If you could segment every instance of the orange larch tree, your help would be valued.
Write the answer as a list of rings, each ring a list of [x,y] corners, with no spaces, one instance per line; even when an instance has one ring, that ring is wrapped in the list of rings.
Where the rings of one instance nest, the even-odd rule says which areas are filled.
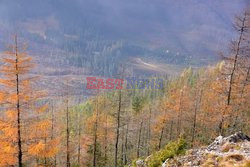
[[[35,133],[37,132],[45,134],[48,129],[46,129],[48,122],[47,120],[43,119],[42,115],[46,112],[46,108],[42,102],[41,102],[44,95],[43,91],[37,91],[35,85],[38,77],[31,75],[31,71],[34,66],[32,59],[26,52],[27,45],[20,43],[16,35],[14,37],[14,44],[8,46],[8,50],[3,55],[1,60],[3,64],[0,69],[2,77],[0,80],[1,88],[5,98],[4,97],[2,108],[4,112],[0,118],[0,147],[3,148],[0,152],[1,161],[0,164],[6,166],[16,165],[20,167],[25,166],[24,162],[30,158],[30,149],[38,155],[41,153],[41,149],[44,149],[43,144],[41,148],[41,144],[42,138],[37,136]],[[39,146],[40,149],[31,149]],[[43,152],[41,156],[46,156]]]

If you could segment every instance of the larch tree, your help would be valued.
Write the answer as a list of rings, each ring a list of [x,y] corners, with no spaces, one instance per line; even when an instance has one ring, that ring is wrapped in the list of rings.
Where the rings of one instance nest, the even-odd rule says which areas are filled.
[[[142,110],[144,106],[143,105],[143,100],[145,100],[141,97],[137,96],[135,97],[134,98],[132,104],[132,108],[137,116],[138,115],[139,115]],[[144,121],[142,117],[139,120],[139,125],[138,134],[136,154],[138,159],[140,156],[141,138],[143,125],[143,121]]]
[[[3,55],[2,60],[3,64],[1,67],[0,71],[3,77],[1,78],[0,83],[2,86],[4,94],[5,95],[3,108],[5,112],[0,122],[0,143],[3,143],[4,152],[8,159],[0,159],[5,161],[3,164],[1,161],[1,165],[16,165],[20,167],[24,166],[26,160],[39,156],[45,158],[55,154],[57,150],[50,150],[44,142],[44,135],[47,134],[49,122],[44,116],[47,110],[46,105],[42,102],[45,95],[44,91],[39,91],[36,86],[37,76],[32,76],[31,71],[34,66],[32,59],[27,53],[26,50],[27,46],[19,41],[19,40],[15,34],[13,44],[9,46],[7,51]],[[32,131],[28,130],[32,128]]]
[[[231,109],[231,113],[229,115],[228,119],[233,119],[234,113],[240,114],[235,110],[239,110],[233,107],[235,104],[240,102],[240,92],[242,85],[241,81],[242,79],[242,73],[243,68],[247,68],[248,67],[243,67],[245,62],[247,62],[246,58],[248,54],[247,53],[249,49],[249,34],[250,24],[249,26],[250,15],[248,11],[246,11],[240,16],[236,17],[235,26],[235,28],[238,34],[238,38],[235,40],[231,42],[231,52],[229,56],[223,56],[225,63],[222,73],[224,73],[221,75],[225,75],[224,79],[226,83],[227,87],[226,94],[226,103],[224,111],[224,113],[228,113]],[[222,135],[224,135],[225,131],[225,127],[224,123],[226,118],[223,116],[221,119],[219,127],[221,136]],[[230,124],[228,128],[230,128]]]
[[[119,166],[118,165],[118,148],[119,144],[120,130],[121,115],[122,99],[122,94],[121,90],[119,90],[118,97],[118,103],[117,114],[116,112],[117,116],[117,121],[116,134],[115,149],[115,167]]]

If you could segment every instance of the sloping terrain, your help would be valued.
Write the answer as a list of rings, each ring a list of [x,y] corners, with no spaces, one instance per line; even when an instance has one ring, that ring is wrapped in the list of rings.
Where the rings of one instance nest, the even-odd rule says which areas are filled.
[[[186,154],[185,156],[179,157],[176,158],[172,160],[168,160],[162,165],[163,167],[176,166],[194,167],[195,166],[209,167],[210,166],[229,167],[233,166],[242,167],[246,166],[244,167],[250,166],[250,138],[242,133],[240,132],[227,137],[223,137],[221,136],[217,137],[213,143],[212,143],[207,147],[197,149],[189,150]]]
[[[193,0],[180,1],[166,0],[145,1],[143,0],[129,0],[125,1],[109,0],[105,1],[99,0],[56,0],[52,1],[48,0],[39,1],[27,0],[18,1],[12,0],[0,0],[0,51],[5,50],[6,46],[11,42],[11,34],[18,33],[20,40],[28,43],[28,53],[33,56],[38,65],[35,73],[44,76],[44,81],[41,83],[50,90],[58,89],[62,89],[60,85],[64,85],[64,79],[71,75],[72,86],[76,88],[76,92],[82,92],[84,87],[84,77],[90,75],[108,77],[119,77],[119,69],[123,64],[128,71],[130,75],[140,76],[143,75],[176,75],[184,68],[189,66],[198,67],[213,63],[218,60],[217,51],[225,51],[227,44],[234,36],[232,25],[234,15],[239,14],[244,7],[246,1],[242,0],[219,1]],[[60,81],[62,84],[54,84],[54,81]]]
[[[183,154],[183,145],[179,140],[176,144],[174,143],[167,145],[164,149],[157,152],[151,155],[143,160],[137,160],[135,164],[136,167],[178,167],[250,167],[250,139],[246,134],[245,136],[242,132],[238,132],[234,134],[226,137],[218,136],[210,145],[206,147],[202,147],[188,150]],[[157,165],[156,161],[161,161],[160,159],[156,160],[156,156],[164,156],[163,154],[168,157],[162,165]],[[168,152],[172,152],[171,157]],[[155,161],[152,164],[151,161]]]

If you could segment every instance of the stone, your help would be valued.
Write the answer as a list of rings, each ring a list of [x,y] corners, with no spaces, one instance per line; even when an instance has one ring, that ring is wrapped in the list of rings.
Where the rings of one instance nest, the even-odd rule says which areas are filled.
[[[223,136],[218,136],[214,141],[214,142],[210,144],[207,148],[208,151],[210,151],[218,149],[218,147],[222,145],[223,143]]]
[[[242,132],[238,132],[225,138],[223,139],[231,143],[235,143],[245,141],[250,141],[250,139],[246,134],[245,136]]]
[[[220,162],[218,159],[222,159],[229,156],[234,155],[238,155],[242,156],[246,159],[250,159],[250,139],[246,134],[245,136],[242,132],[238,132],[236,133],[231,135],[227,137],[219,136],[207,147],[203,147],[187,151],[185,155],[176,157],[173,159],[167,159],[162,165],[162,167],[175,167],[179,166],[192,167],[197,167],[201,166],[208,160],[214,160],[214,164],[218,166]],[[211,159],[211,156],[216,157],[216,159]],[[224,150],[227,149],[227,151]]]
[[[137,160],[136,163],[136,167],[145,167],[144,161],[142,160]]]

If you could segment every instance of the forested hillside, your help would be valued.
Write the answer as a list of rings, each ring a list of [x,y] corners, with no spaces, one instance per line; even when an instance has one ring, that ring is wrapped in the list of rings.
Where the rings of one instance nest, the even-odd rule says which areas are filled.
[[[16,33],[8,37],[4,34],[0,41],[9,44],[0,55],[0,167],[89,167],[119,167],[138,166],[137,162],[142,162],[142,167],[159,167],[165,162],[171,162],[175,164],[176,156],[185,154],[187,149],[198,149],[203,146],[209,145],[217,136],[228,136],[235,133],[241,136],[239,140],[250,140],[241,133],[250,134],[250,45],[250,9],[246,8],[235,18],[234,29],[227,38],[234,37],[233,42],[225,41],[224,45],[229,44],[228,49],[218,50],[220,59],[213,59],[203,64],[199,56],[187,62],[187,57],[182,55],[177,49],[174,54],[166,54],[173,51],[162,48],[153,49],[147,45],[139,42],[132,43],[127,40],[118,40],[103,38],[95,34],[96,29],[79,30],[76,34],[65,33],[62,29],[50,30],[45,29],[56,22],[53,17],[42,23],[36,19],[34,25],[43,28],[42,24],[46,24],[44,32],[30,27],[30,23],[22,22],[23,27],[33,31],[31,32]],[[99,83],[104,80],[124,79],[121,88],[109,89],[100,84],[97,89],[90,89],[86,83],[86,77],[100,77]],[[221,8],[231,9],[235,7],[218,7],[223,2],[218,0],[215,4],[203,1],[188,0],[184,4],[200,7],[204,5],[212,6],[209,11],[214,8],[216,16],[226,17],[227,13],[221,16],[216,11]],[[83,4],[79,1],[74,5],[65,0],[51,3],[47,2],[30,5],[45,5],[44,11],[53,9],[56,5],[67,8]],[[127,78],[136,77],[136,79],[147,79],[130,88]],[[231,144],[225,151],[232,149],[247,150],[249,145]],[[148,87],[148,82],[159,78],[164,83],[156,87]],[[5,10],[4,6],[13,5],[15,10],[24,7],[7,0],[1,8]],[[78,11],[72,16],[68,13],[62,15],[64,22],[82,12]],[[213,51],[203,45],[200,39],[201,44],[196,47],[210,51],[202,53],[210,55]],[[216,157],[205,157],[207,166],[211,165]],[[222,157],[221,165],[232,166],[234,162],[229,162]],[[95,10],[99,17],[105,10],[100,6]],[[243,162],[249,165],[250,159],[246,158]],[[0,33],[7,32],[5,28],[0,28]],[[239,166],[244,165],[237,161],[238,157],[234,158]],[[172,14],[171,19],[179,19],[178,14],[175,18]],[[170,1],[166,1],[165,5],[171,5]],[[120,26],[118,21],[112,26]],[[218,19],[228,23],[226,19]],[[98,1],[101,6],[106,4]],[[9,17],[17,16],[10,13]],[[195,54],[201,53],[194,49]],[[224,138],[225,142],[231,138]],[[192,38],[197,37],[191,33]],[[133,2],[128,1],[128,6]],[[239,1],[238,6],[243,5]],[[220,141],[221,146],[225,145]]]
[[[2,0],[0,3],[0,31],[1,35],[0,44],[0,50],[4,51],[7,45],[11,42],[9,37],[18,32],[21,40],[29,45],[28,52],[38,64],[31,72],[43,76],[40,87],[47,88],[50,96],[60,96],[59,91],[65,85],[64,80],[68,80],[71,86],[72,94],[77,98],[82,99],[94,94],[84,89],[85,85],[84,77],[91,75],[96,75],[106,77],[116,77],[119,75],[118,68],[125,65],[131,76],[160,76],[164,75],[173,76],[180,74],[183,69],[190,66],[198,68],[204,65],[213,64],[220,59],[217,53],[219,51],[227,51],[227,44],[236,34],[233,30],[232,26],[234,15],[240,13],[247,2],[244,0],[237,1],[233,0],[229,3],[223,1],[209,2],[205,0],[200,1],[194,0],[181,1],[163,0],[155,0],[154,2],[141,0],[136,1],[130,0],[125,2],[113,0],[108,0],[104,2],[101,0],[53,0],[53,3],[49,0],[38,1],[28,0],[17,1],[15,0]],[[152,68],[144,64],[151,64],[157,68]]]
[[[0,3],[0,21],[1,25],[0,32],[2,33],[1,48],[4,49],[5,41],[9,39],[9,35],[16,31],[20,32],[24,38],[32,43],[31,48],[35,55],[45,58],[50,57],[50,61],[57,52],[62,60],[68,62],[70,66],[75,65],[80,66],[86,63],[90,63],[91,59],[103,64],[102,59],[121,63],[114,60],[121,57],[126,60],[130,57],[145,57],[152,61],[160,60],[167,63],[195,65],[208,64],[213,60],[217,60],[216,56],[217,50],[225,50],[227,42],[235,36],[232,26],[234,15],[240,13],[246,2],[243,0],[235,1],[233,0],[229,3],[223,1],[209,2],[204,0],[200,1],[192,0],[171,2],[173,0],[157,0],[153,2],[140,0],[136,1],[130,0],[126,2],[111,0],[104,2],[100,0],[77,0],[69,1],[55,0],[52,2],[48,0],[36,2],[32,0],[23,0],[21,3],[14,0],[2,0]],[[104,73],[109,74],[108,67],[111,63],[106,64],[107,70],[97,71],[99,73]],[[64,63],[49,61],[56,64],[65,65]],[[54,51],[53,56],[49,57],[52,49]],[[38,60],[43,62],[43,58]],[[64,53],[58,52],[58,49]],[[110,60],[111,54],[113,58]]]

